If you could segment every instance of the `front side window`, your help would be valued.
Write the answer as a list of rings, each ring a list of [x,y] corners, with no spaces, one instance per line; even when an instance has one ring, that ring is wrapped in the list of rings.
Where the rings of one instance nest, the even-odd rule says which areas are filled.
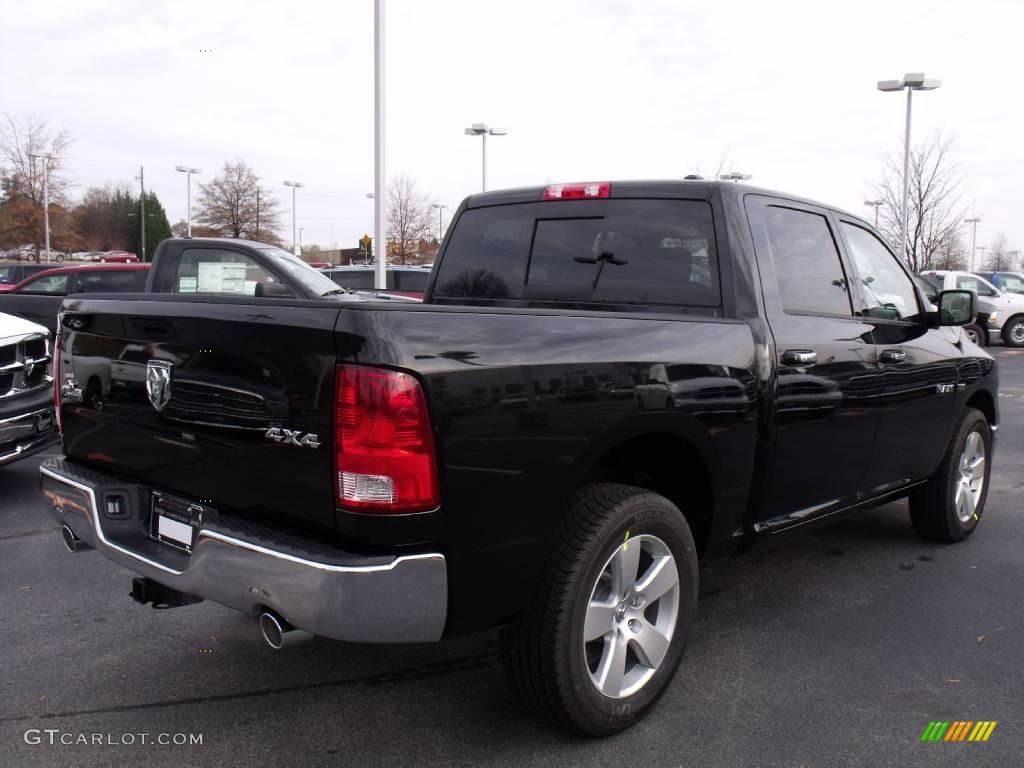
[[[45,275],[28,282],[19,289],[19,292],[58,295],[66,295],[68,283],[68,274],[59,274],[57,275]]]
[[[260,282],[276,282],[275,278],[251,258],[242,253],[212,248],[194,248],[185,250],[181,257],[172,292],[182,294],[188,293],[255,296],[255,285]]]
[[[842,221],[841,227],[859,279],[863,304],[862,313],[868,317],[890,319],[909,319],[920,316],[916,292],[910,279],[902,269],[891,252],[871,232]]]
[[[995,291],[988,283],[981,279],[973,276],[965,275],[958,275],[956,279],[958,289],[965,290],[969,290],[981,296],[995,296]]]
[[[764,210],[763,224],[777,278],[779,291],[784,310],[788,312],[850,316],[852,312],[848,289],[839,254],[826,218],[820,214],[776,206],[767,206]]]

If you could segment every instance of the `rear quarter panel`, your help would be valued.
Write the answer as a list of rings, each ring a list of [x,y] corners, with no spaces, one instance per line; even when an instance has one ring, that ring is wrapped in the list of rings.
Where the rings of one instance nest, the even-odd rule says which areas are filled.
[[[718,506],[737,522],[743,511],[754,462],[758,384],[754,375],[755,357],[750,327],[739,321],[669,315],[647,316],[536,310],[471,309],[427,306],[395,310],[344,309],[339,319],[338,347],[341,360],[356,363],[382,364],[414,371],[426,385],[438,450],[442,505],[438,531],[450,566],[450,632],[505,620],[531,589],[561,523],[566,498],[603,454],[631,437],[650,433],[682,436],[706,455]]]

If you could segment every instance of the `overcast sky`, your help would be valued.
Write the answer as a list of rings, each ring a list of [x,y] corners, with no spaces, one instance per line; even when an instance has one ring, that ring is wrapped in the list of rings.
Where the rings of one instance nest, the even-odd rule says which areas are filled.
[[[488,181],[491,188],[557,181],[678,178],[697,169],[712,174],[728,147],[733,169],[754,175],[752,182],[871,214],[862,204],[887,152],[901,152],[905,100],[901,95],[877,92],[875,82],[918,70],[942,79],[942,89],[915,97],[914,136],[920,140],[940,129],[955,138],[954,154],[967,178],[966,200],[982,217],[978,245],[1005,231],[1013,248],[1024,248],[1024,106],[1022,100],[1024,1],[862,0],[858,3],[658,0],[517,0],[513,2],[387,0],[387,165],[389,174],[407,173],[432,197],[452,207],[480,186],[480,140],[463,135],[464,126],[481,121],[508,128],[509,135],[489,140]],[[172,170],[177,163],[202,167],[207,179],[228,159],[239,157],[252,165],[282,202],[283,223],[290,224],[290,200],[282,179],[305,181],[297,208],[304,242],[351,247],[372,225],[373,145],[373,0],[306,1],[154,0],[127,2],[0,0],[0,109],[14,115],[35,113],[74,136],[67,167],[79,193],[89,186],[131,181],[140,164],[174,222],[185,215],[185,177]]]

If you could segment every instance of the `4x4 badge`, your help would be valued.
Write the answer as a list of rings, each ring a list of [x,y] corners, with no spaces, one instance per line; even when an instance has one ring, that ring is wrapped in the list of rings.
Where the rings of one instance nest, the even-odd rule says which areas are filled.
[[[171,393],[171,372],[173,364],[167,361],[159,360],[149,360],[147,364],[146,377],[146,389],[150,402],[157,411],[162,411],[169,401]]]
[[[303,433],[298,430],[291,430],[273,427],[265,432],[265,437],[279,443],[301,447],[318,448],[321,444],[318,440],[318,435],[314,433]]]

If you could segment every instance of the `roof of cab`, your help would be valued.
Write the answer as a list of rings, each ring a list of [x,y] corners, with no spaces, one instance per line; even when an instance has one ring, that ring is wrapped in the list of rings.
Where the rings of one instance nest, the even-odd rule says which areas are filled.
[[[728,181],[696,179],[680,179],[676,180],[627,180],[611,181],[610,199],[653,197],[687,199],[709,199],[716,189],[724,194],[740,197],[748,195],[761,195],[775,197],[831,210],[870,226],[869,222],[861,216],[838,207],[795,195],[765,188]],[[468,209],[488,206],[541,201],[544,191],[549,185],[496,190],[472,194],[465,201]]]

